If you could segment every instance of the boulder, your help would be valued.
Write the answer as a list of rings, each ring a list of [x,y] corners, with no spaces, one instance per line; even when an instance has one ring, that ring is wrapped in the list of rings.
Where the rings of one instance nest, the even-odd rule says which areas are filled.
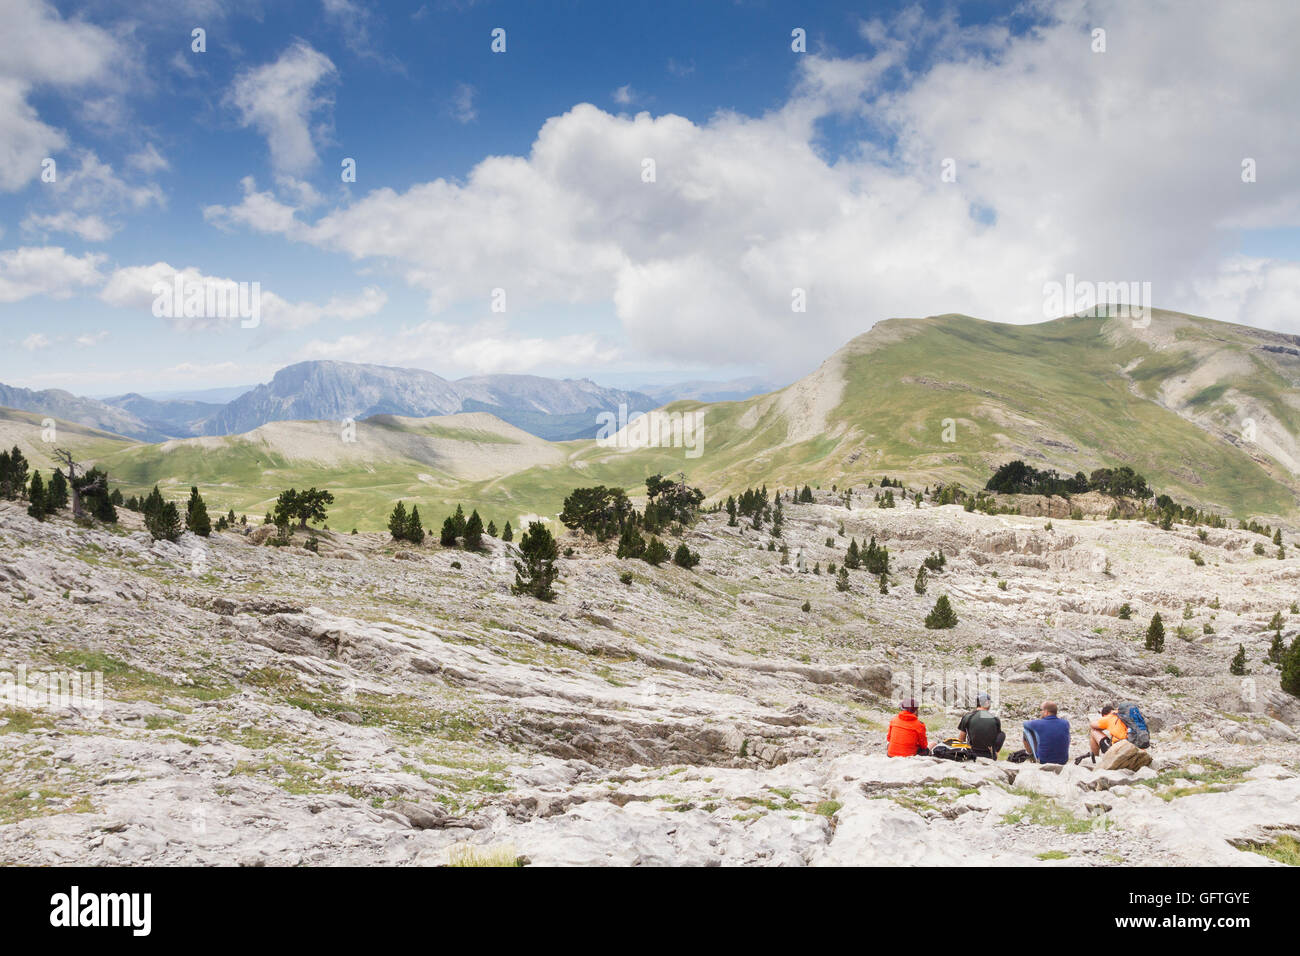
[[[1153,758],[1148,752],[1135,746],[1127,740],[1121,740],[1113,745],[1098,761],[1097,767],[1098,771],[1115,770],[1129,770],[1136,771],[1148,766],[1152,763]]]

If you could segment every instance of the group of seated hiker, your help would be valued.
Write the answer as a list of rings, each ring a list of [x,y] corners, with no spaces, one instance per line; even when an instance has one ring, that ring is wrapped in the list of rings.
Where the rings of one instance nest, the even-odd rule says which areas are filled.
[[[900,711],[890,722],[886,738],[888,756],[935,756],[967,761],[978,757],[997,760],[1007,738],[999,718],[991,712],[991,696],[982,691],[976,698],[976,707],[960,719],[957,736],[930,748],[925,723],[918,717],[919,705],[913,697],[900,701]],[[1058,715],[1058,705],[1050,700],[1042,703],[1039,717],[1025,722],[1022,727],[1022,749],[1009,755],[1011,761],[1062,765],[1068,762],[1070,746],[1070,722]],[[1101,716],[1089,724],[1089,752],[1077,757],[1076,764],[1089,757],[1094,761],[1115,743],[1130,738],[1130,720],[1139,726],[1144,748],[1149,741],[1143,719],[1135,704],[1124,704],[1127,721],[1113,704],[1106,704],[1101,709]]]

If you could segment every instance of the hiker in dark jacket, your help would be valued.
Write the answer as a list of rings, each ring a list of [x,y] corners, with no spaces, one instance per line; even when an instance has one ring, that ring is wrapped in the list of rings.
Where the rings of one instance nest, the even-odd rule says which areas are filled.
[[[999,718],[990,712],[991,698],[987,692],[980,692],[976,699],[977,708],[961,718],[958,727],[958,739],[962,742],[969,744],[972,755],[996,760],[1006,738],[1006,734],[1002,731]]]

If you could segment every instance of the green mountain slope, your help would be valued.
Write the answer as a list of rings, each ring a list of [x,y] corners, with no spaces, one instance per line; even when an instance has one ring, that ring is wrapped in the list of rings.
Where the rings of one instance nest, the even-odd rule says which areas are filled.
[[[381,529],[395,499],[420,503],[428,527],[459,501],[501,524],[532,514],[554,515],[573,486],[605,483],[640,493],[647,474],[684,472],[713,498],[754,484],[862,486],[887,474],[915,484],[953,481],[979,488],[999,463],[1015,458],[1069,472],[1130,464],[1163,493],[1233,515],[1295,520],[1300,513],[1300,338],[1159,310],[1143,328],[1119,317],[1074,316],[1033,325],[1006,325],[958,315],[886,320],[847,344],[812,374],[782,390],[732,403],[676,402],[661,410],[668,415],[700,414],[698,456],[681,447],[617,447],[625,431],[604,445],[593,440],[549,443],[483,413],[420,419],[380,416],[358,423],[355,442],[342,441],[337,422],[276,422],[240,436],[178,440],[152,446],[110,441],[96,448],[104,465],[129,494],[160,484],[175,496],[197,483],[213,508],[262,515],[283,487],[316,485],[336,492],[333,528]]]

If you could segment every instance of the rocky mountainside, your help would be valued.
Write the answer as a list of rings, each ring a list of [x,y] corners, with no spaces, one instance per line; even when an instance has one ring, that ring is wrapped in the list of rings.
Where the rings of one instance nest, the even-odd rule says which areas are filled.
[[[37,391],[0,384],[0,407],[31,413],[38,416],[48,417],[143,441],[152,442],[165,440],[170,434],[146,422],[127,408],[120,408],[98,400],[76,396],[64,390],[50,389]]]
[[[319,533],[316,553],[300,531],[290,547],[267,547],[265,529],[154,543],[127,511],[121,529],[80,529],[61,516],[39,524],[14,503],[0,503],[0,650],[9,669],[23,663],[30,674],[103,673],[104,705],[0,709],[0,862],[11,864],[485,863],[624,864],[1274,865],[1300,826],[1300,702],[1279,690],[1277,673],[1264,659],[1279,611],[1287,644],[1300,636],[1300,551],[1288,536],[1288,558],[1256,555],[1254,533],[1106,520],[1069,521],[967,513],[957,506],[884,509],[818,492],[815,504],[785,503],[785,563],[761,532],[707,514],[684,538],[703,558],[694,570],[615,559],[608,546],[567,534],[554,604],[513,595],[512,545],[490,538],[484,553],[394,543],[387,535]],[[1138,699],[1153,724],[1152,766],[1137,771],[884,757],[884,731],[900,693],[918,695],[932,742],[952,734],[974,684],[991,688],[1012,748],[1043,698],[1058,700],[1079,754],[1087,721],[1104,701]],[[838,591],[827,564],[842,561],[848,537],[887,544],[894,578],[886,595],[867,571],[851,572],[849,591]],[[960,618],[953,630],[927,631],[921,620],[942,593]],[[922,557],[941,548],[948,561],[921,596],[911,586]],[[1142,634],[1156,611],[1169,629],[1163,653],[1144,650]],[[1238,645],[1246,649],[1248,675],[1228,673]]]

